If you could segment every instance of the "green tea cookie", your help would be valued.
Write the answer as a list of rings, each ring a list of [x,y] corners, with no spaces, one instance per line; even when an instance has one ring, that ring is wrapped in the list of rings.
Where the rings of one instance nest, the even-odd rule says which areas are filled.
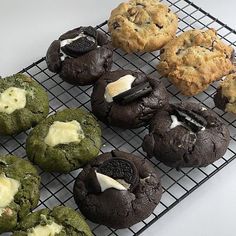
[[[16,227],[17,221],[21,219],[26,216],[29,212],[37,206],[39,199],[39,192],[40,178],[36,170],[29,161],[20,158],[15,156],[9,155],[4,156],[0,156],[0,233],[11,231]]]
[[[34,128],[29,135],[26,142],[26,151],[29,159],[33,162],[41,167],[44,171],[52,172],[67,173],[80,167],[86,164],[98,155],[101,144],[101,130],[93,115],[80,109],[65,109],[47,118]]]
[[[0,134],[5,135],[10,135],[19,133],[28,129],[34,126],[47,116],[49,111],[49,107],[48,96],[43,87],[29,77],[25,75],[21,74],[18,74],[1,79],[0,80]]]
[[[62,236],[67,236],[65,235],[74,236],[91,236],[93,235],[88,226],[81,215],[77,212],[67,207],[59,206],[51,210],[47,209],[43,209],[33,213],[29,215],[20,223],[18,227],[18,231],[14,232],[12,236],[55,236],[53,235]]]

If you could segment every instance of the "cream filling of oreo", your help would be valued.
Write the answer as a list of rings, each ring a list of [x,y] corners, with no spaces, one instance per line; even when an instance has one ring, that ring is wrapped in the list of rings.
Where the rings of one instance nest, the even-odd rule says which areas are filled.
[[[2,215],[5,210],[5,209],[14,199],[14,197],[17,193],[20,186],[20,182],[14,179],[6,177],[6,175],[5,174],[1,174],[0,177],[0,216]]]
[[[127,188],[119,182],[116,180],[106,175],[100,174],[102,173],[95,172],[96,174],[97,179],[99,184],[101,188],[101,192],[103,192],[108,189],[113,188],[121,191],[123,190],[127,190]]]
[[[56,224],[58,223],[52,222],[51,224],[43,225],[38,225],[35,227],[30,229],[29,231],[31,231],[26,235],[31,236],[55,236],[53,235],[58,234],[62,231],[63,227],[63,226]]]
[[[130,75],[125,75],[116,81],[108,84],[105,89],[105,93],[104,96],[105,100],[109,103],[113,102],[113,97],[114,97],[122,93],[131,89],[132,84],[136,78],[134,76]]]
[[[50,146],[53,147],[59,144],[68,144],[74,142],[81,142],[85,137],[83,130],[80,124],[80,123],[75,120],[72,121],[68,122],[53,121],[55,122],[50,126],[50,127],[47,135],[44,140],[45,143]]]
[[[172,129],[178,126],[182,126],[188,129],[189,129],[187,125],[180,121],[178,119],[175,115],[171,115],[171,118],[172,122],[170,128],[171,129]],[[198,121],[197,123],[195,120],[188,116],[186,116],[186,119],[192,123],[193,123],[197,125],[198,125]],[[200,130],[203,131],[205,130],[205,127],[204,127]]]
[[[17,110],[24,108],[26,105],[26,96],[27,92],[24,89],[15,87],[11,87],[7,89],[4,92],[0,93],[0,112],[3,112],[9,114],[13,113],[16,109]]]

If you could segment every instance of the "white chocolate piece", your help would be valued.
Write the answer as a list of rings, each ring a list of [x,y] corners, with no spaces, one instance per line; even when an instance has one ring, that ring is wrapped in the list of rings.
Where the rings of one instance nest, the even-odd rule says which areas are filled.
[[[55,121],[50,127],[48,133],[44,140],[45,143],[50,146],[53,147],[59,144],[68,144],[72,142],[81,142],[81,140],[85,138],[84,133],[80,124],[80,123],[75,120],[69,122],[65,122]]]
[[[103,192],[107,189],[113,188],[119,190],[127,190],[122,184],[110,177],[102,174],[100,173],[95,172],[96,174],[97,179],[99,184],[101,188],[101,192]]]
[[[125,75],[116,81],[108,84],[105,89],[105,92],[104,97],[107,102],[113,102],[113,97],[114,97],[122,93],[131,89],[132,84],[136,78],[134,76],[130,75]]]
[[[63,228],[63,226],[56,224],[58,223],[52,222],[51,224],[43,225],[45,226],[41,225],[37,225],[36,227],[30,229],[30,232],[26,235],[31,236],[54,236],[56,234],[60,233]]]
[[[171,118],[172,122],[170,128],[171,129],[172,129],[178,126],[183,126],[185,125],[181,122],[177,120],[179,119],[174,115],[171,115]]]
[[[201,111],[206,111],[208,109],[204,107],[203,108],[202,106]]]
[[[14,87],[10,87],[0,94],[0,112],[3,112],[9,114],[13,113],[16,110],[24,108],[26,105],[26,94],[27,94],[26,90],[20,88]]]
[[[84,34],[84,32],[82,32],[77,36],[75,38],[62,40],[60,43],[60,46],[63,47],[67,45],[72,43],[72,42],[77,40],[78,39],[82,37],[86,37],[89,41],[95,42],[95,39],[92,37]]]
[[[20,186],[20,182],[14,179],[6,177],[5,174],[1,174],[0,177],[0,216],[2,215],[5,210],[5,209],[14,199],[14,197],[17,193]]]

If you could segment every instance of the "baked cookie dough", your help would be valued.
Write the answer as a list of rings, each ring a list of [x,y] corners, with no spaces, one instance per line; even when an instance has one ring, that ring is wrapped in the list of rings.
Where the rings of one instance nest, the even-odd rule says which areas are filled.
[[[0,135],[11,135],[19,133],[28,129],[34,126],[47,116],[49,111],[49,103],[47,94],[43,87],[29,77],[23,74],[18,74],[0,79]]]
[[[214,29],[202,30],[195,29],[183,33],[175,39],[169,42],[161,51],[160,62],[157,68],[161,75],[168,77],[173,84],[179,89],[182,94],[189,96],[195,95],[205,90],[213,82],[220,79],[231,72],[235,68],[232,62],[234,58],[234,50],[232,47],[225,44],[221,41]]]
[[[18,222],[37,206],[39,199],[39,194],[40,178],[36,170],[29,161],[20,158],[15,156],[9,155],[4,156],[0,156],[0,234],[4,232],[12,231],[16,226]]]
[[[102,74],[111,69],[112,62],[113,50],[110,44],[106,35],[100,31],[90,26],[88,27],[81,27],[71,30],[60,36],[58,40],[53,41],[48,50],[46,56],[46,60],[49,70],[53,72],[58,73],[62,79],[72,84],[81,85],[89,85],[94,83]]]
[[[147,218],[153,211],[159,202],[162,194],[162,190],[158,173],[148,161],[131,154],[116,150],[110,151],[112,152],[102,154],[86,166],[77,178],[74,187],[74,198],[81,212],[91,221],[96,223],[105,225],[115,229],[126,228],[131,226]]]
[[[58,206],[51,210],[47,209],[43,209],[30,214],[21,221],[17,229],[13,234],[13,236],[56,236],[54,235],[61,236],[91,236],[93,235],[83,217],[77,212],[70,208],[62,206]]]
[[[148,154],[149,157],[154,156],[159,160],[168,166],[177,168],[186,167],[196,167],[207,166],[223,156],[225,153],[229,144],[230,138],[230,134],[227,127],[213,111],[206,108],[199,104],[190,102],[183,102],[178,104],[172,104],[168,110],[157,112],[151,123],[149,130],[149,134],[145,136],[142,146],[144,151]]]
[[[172,12],[165,4],[161,3],[157,0],[131,0],[121,4],[111,12],[111,15],[108,24],[109,30],[111,34],[112,42],[115,47],[121,48],[125,51],[129,53],[134,52],[149,52],[157,50],[161,48],[169,41],[175,37],[178,26],[178,19],[177,15]]]
[[[236,73],[226,76],[226,78],[221,83],[214,97],[215,106],[222,110],[226,112],[230,112],[236,114]]]
[[[45,171],[52,172],[67,173],[84,165],[98,155],[101,144],[101,130],[96,120],[93,115],[80,109],[65,109],[50,116],[34,128],[29,135],[26,142],[26,150],[29,160],[38,165]]]
[[[150,120],[158,109],[166,107],[169,99],[167,91],[161,81],[156,78],[152,78],[142,73],[128,70],[118,70],[116,71],[108,72],[105,74],[95,83],[91,97],[92,111],[100,120],[107,124],[123,128],[137,128],[146,125]]]

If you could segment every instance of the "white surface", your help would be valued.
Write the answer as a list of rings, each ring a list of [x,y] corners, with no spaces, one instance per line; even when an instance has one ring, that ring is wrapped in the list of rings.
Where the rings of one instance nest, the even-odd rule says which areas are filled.
[[[49,44],[63,32],[77,26],[84,25],[95,25],[103,21],[109,17],[110,10],[118,4],[121,0],[92,0],[80,1],[72,0],[68,1],[64,0],[23,0],[1,0],[0,15],[0,27],[1,31],[0,48],[0,74],[3,76],[16,72],[40,58],[44,56]],[[234,161],[188,197],[176,207],[168,213],[141,235],[166,236],[236,236],[236,161]],[[196,4],[220,19],[233,28],[236,28],[235,19],[236,0],[193,0]]]

